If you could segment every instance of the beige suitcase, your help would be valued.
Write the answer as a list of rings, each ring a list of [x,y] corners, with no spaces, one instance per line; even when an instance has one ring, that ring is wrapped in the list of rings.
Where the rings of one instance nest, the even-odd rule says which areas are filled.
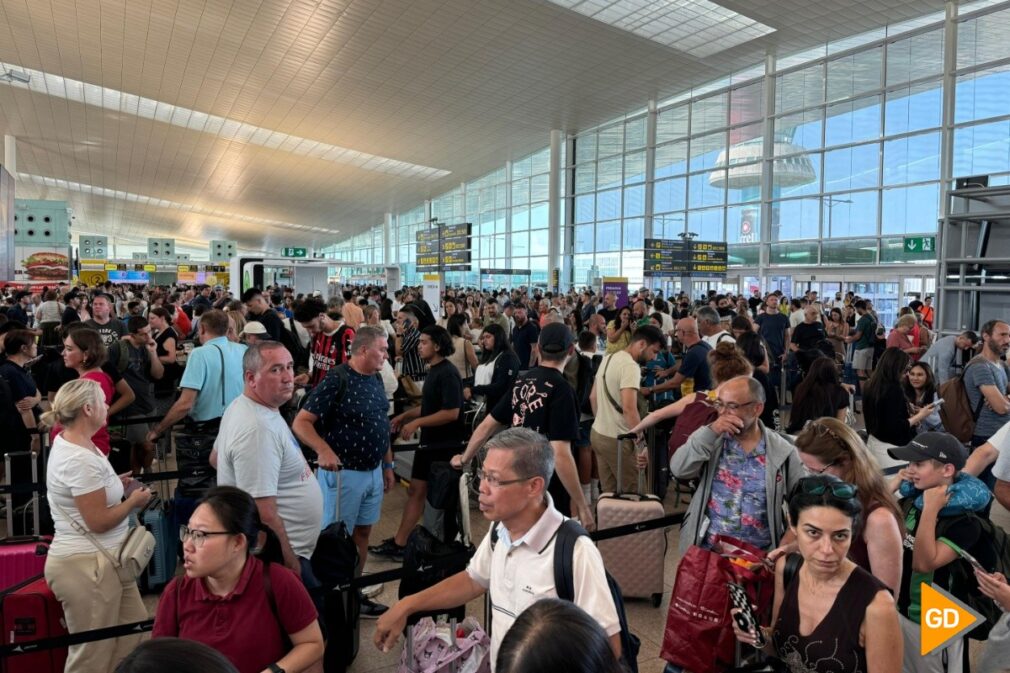
[[[659,607],[665,587],[664,577],[667,546],[666,529],[661,528],[598,542],[598,546],[606,568],[618,583],[624,597],[650,598],[654,607]],[[665,516],[664,506],[657,496],[645,493],[645,470],[639,470],[638,494],[621,493],[619,483],[618,492],[601,494],[597,504],[596,517],[599,530],[640,522]],[[621,474],[621,451],[618,451],[617,473]],[[618,439],[635,438],[635,435],[618,437]]]

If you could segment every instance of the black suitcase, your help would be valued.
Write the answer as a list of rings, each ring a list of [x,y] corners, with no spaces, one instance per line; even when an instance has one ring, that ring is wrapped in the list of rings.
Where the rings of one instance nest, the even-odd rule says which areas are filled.
[[[453,468],[449,462],[438,461],[431,464],[425,508],[421,524],[437,538],[446,543],[454,542],[461,531],[460,516],[461,506],[459,492],[459,486],[462,472]]]
[[[459,516],[459,538],[445,542],[420,524],[411,533],[405,545],[403,568],[409,573],[400,582],[398,594],[400,599],[424,590],[465,569],[475,549],[470,540],[468,484],[469,475],[462,475],[456,481],[457,495],[456,499]],[[422,617],[444,615],[461,622],[465,618],[466,604],[447,610],[415,613],[408,618],[407,627],[416,624]]]
[[[663,500],[667,495],[670,479],[668,444],[672,429],[663,424],[656,424],[647,431],[646,439],[649,449],[649,458],[648,475],[651,492]]]
[[[325,528],[321,533],[311,560],[314,574],[322,586],[323,596],[322,617],[326,632],[326,643],[323,660],[323,668],[326,673],[341,673],[349,667],[358,653],[360,645],[360,594],[358,588],[340,589],[340,585],[353,579],[359,562],[358,549],[344,522],[340,520],[340,504],[341,472],[337,470],[336,521]]]
[[[47,496],[39,491],[11,493],[5,496],[7,535],[11,537],[53,535],[54,527]],[[21,486],[45,484],[46,455],[37,451],[16,451],[4,455],[6,480],[7,484]]]

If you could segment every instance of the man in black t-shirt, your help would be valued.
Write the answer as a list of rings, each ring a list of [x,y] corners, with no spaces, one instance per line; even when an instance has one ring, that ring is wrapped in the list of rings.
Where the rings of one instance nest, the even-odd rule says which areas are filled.
[[[603,317],[606,325],[615,320],[619,312],[619,310],[616,305],[617,298],[613,292],[609,292],[604,295],[603,302],[603,307],[596,312]]]
[[[419,520],[424,510],[429,476],[432,463],[449,460],[465,440],[465,430],[462,418],[462,382],[458,370],[447,358],[455,354],[452,338],[444,327],[434,325],[421,329],[418,347],[419,356],[429,365],[422,389],[421,404],[391,419],[391,430],[406,440],[420,429],[418,449],[414,453],[408,497],[396,535],[369,549],[372,554],[401,560],[408,536]]]
[[[264,325],[271,340],[281,341],[281,330],[286,329],[277,313],[271,307],[259,288],[249,288],[242,295],[242,301],[246,306],[248,319],[257,321]]]
[[[564,514],[576,516],[587,529],[595,528],[595,521],[581,488],[572,448],[578,437],[579,410],[574,390],[562,373],[567,362],[574,352],[574,338],[567,326],[560,323],[549,323],[541,330],[538,343],[541,364],[517,378],[510,396],[504,396],[475,430],[463,454],[452,457],[452,465],[460,469],[470,460],[487,439],[500,429],[507,427],[523,427],[532,429],[546,436],[555,450],[555,471],[548,488],[557,509]]]

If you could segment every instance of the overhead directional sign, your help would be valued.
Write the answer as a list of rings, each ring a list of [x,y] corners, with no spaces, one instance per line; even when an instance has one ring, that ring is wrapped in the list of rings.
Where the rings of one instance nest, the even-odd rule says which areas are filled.
[[[718,275],[727,273],[728,250],[726,242],[688,241],[665,239],[645,239],[644,276]]]
[[[472,223],[460,223],[458,224],[438,226],[416,233],[416,265],[418,271],[469,270],[471,262]]]
[[[903,248],[906,253],[930,253],[936,251],[934,236],[918,236],[916,237],[903,237],[904,244]]]
[[[283,257],[301,258],[307,258],[307,248],[301,247],[286,247],[282,249],[282,253],[281,253]]]

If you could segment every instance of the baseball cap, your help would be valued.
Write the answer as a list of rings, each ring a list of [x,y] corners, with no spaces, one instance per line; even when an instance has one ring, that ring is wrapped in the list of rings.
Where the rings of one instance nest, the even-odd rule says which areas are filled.
[[[264,336],[268,333],[265,327],[261,322],[255,321],[249,321],[244,327],[241,332],[241,334],[248,335]]]
[[[892,449],[888,449],[888,453],[892,458],[900,460],[917,461],[932,459],[944,463],[952,464],[957,470],[961,470],[966,464],[968,453],[964,446],[953,436],[944,432],[925,432],[919,434],[910,442],[904,446]]]
[[[575,343],[570,329],[566,325],[559,323],[550,323],[542,328],[538,341],[540,351],[545,353],[554,354],[565,353]]]

